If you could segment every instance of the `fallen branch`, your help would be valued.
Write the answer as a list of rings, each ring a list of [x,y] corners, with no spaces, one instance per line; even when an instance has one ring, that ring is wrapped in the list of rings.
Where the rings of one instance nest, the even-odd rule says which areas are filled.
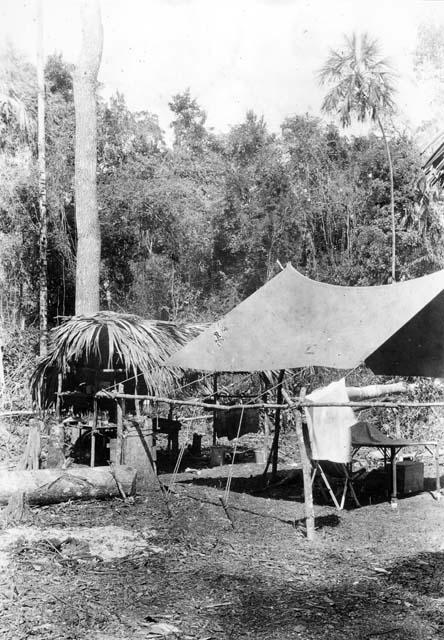
[[[208,609],[213,608],[221,607],[226,606],[230,606],[234,604],[233,602],[219,602],[221,603],[216,603],[212,604],[202,605],[202,608]]]

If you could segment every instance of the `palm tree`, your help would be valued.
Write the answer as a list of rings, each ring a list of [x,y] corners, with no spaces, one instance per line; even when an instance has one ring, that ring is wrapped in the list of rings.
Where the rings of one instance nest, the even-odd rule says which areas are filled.
[[[320,71],[319,76],[321,85],[333,85],[325,97],[321,109],[326,113],[333,113],[338,114],[343,127],[350,126],[353,115],[361,122],[368,120],[377,123],[381,131],[386,150],[389,168],[390,182],[392,234],[392,281],[395,282],[395,270],[396,248],[393,167],[389,144],[382,121],[382,116],[393,113],[395,109],[393,98],[394,91],[393,80],[394,76],[387,61],[381,57],[377,41],[370,39],[367,34],[363,34],[359,37],[355,33],[350,37],[345,37],[345,46],[339,51],[331,51],[329,57]]]

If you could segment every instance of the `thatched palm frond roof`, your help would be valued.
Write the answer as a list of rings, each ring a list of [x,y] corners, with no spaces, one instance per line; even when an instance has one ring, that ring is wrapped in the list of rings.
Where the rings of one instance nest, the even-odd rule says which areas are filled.
[[[100,312],[91,316],[74,316],[52,331],[47,356],[40,360],[31,378],[31,387],[33,399],[39,406],[47,406],[53,402],[59,373],[65,376],[70,372],[86,367],[90,369],[124,369],[126,378],[139,374],[147,392],[151,394],[167,394],[172,392],[182,374],[181,370],[162,366],[165,360],[174,352],[201,332],[203,325],[177,325],[172,323],[145,319],[135,315],[110,312]]]

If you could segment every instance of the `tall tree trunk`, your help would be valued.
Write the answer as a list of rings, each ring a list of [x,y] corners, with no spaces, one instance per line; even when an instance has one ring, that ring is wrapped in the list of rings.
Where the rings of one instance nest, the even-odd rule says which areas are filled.
[[[378,117],[377,121],[381,131],[385,144],[389,168],[390,184],[391,208],[392,243],[392,252],[391,269],[392,281],[396,282],[396,273],[395,269],[396,261],[396,250],[395,219],[394,196],[394,187],[393,166],[389,144],[380,118]]]
[[[97,201],[96,173],[97,165],[97,127],[96,98],[97,78],[102,54],[103,38],[100,9],[98,0],[81,0],[82,22],[82,42],[80,54],[73,76],[76,125],[75,154],[75,201],[77,236],[76,299],[75,310],[77,314],[90,314],[99,311],[99,280],[101,243]]]
[[[4,405],[5,381],[4,367],[3,354],[3,335],[0,330],[0,409],[3,409]]]
[[[37,9],[37,72],[38,94],[38,161],[39,183],[39,216],[40,220],[39,241],[39,286],[40,290],[39,299],[40,356],[45,356],[47,352],[47,339],[48,335],[47,320],[47,299],[48,295],[47,274],[47,214],[46,181],[45,126],[45,91],[44,68],[43,37],[43,17],[42,0],[38,0]]]

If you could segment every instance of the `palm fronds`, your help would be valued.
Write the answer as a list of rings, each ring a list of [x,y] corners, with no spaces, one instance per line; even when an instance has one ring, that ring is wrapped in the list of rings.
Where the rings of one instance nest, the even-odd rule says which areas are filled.
[[[321,85],[333,85],[325,97],[321,109],[326,113],[336,113],[339,117],[343,126],[349,126],[351,122],[351,116],[355,115],[359,121],[363,121],[368,117],[372,120],[376,120],[381,113],[393,112],[395,107],[393,99],[394,89],[394,75],[387,60],[380,56],[377,42],[364,33],[359,39],[354,33],[352,37],[345,37],[344,46],[340,51],[331,51],[328,58],[319,73],[319,81]]]
[[[81,371],[85,369],[99,371],[103,369],[124,369],[126,378],[131,378],[133,391],[137,378],[140,391],[144,393],[163,395],[172,393],[178,385],[178,381],[183,375],[181,370],[162,366],[165,360],[188,341],[197,336],[204,327],[203,325],[176,325],[172,323],[144,319],[135,315],[107,312],[100,312],[91,316],[74,316],[52,331],[47,356],[39,361],[31,377],[30,381],[33,400],[39,407],[47,407],[54,403],[59,372],[65,378],[69,375],[79,382],[82,376]]]
[[[6,123],[15,122],[19,130],[25,139],[31,138],[34,132],[34,124],[30,117],[23,101],[17,96],[16,92],[11,89],[8,90],[4,83],[0,81],[0,115]]]

